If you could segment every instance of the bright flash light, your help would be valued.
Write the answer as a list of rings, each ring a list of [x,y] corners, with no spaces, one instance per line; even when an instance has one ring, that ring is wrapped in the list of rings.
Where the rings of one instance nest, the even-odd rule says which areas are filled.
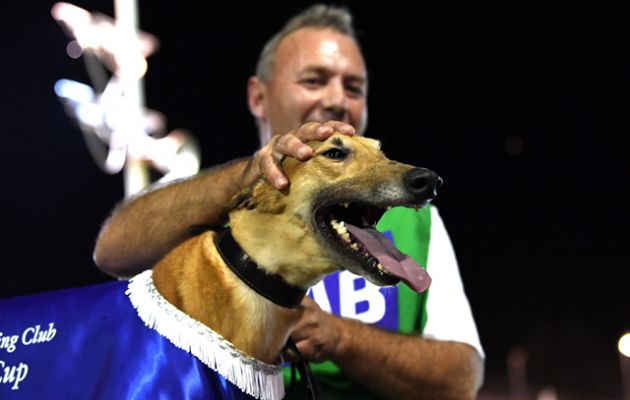
[[[72,100],[76,102],[83,103],[94,102],[95,96],[93,89],[89,86],[75,81],[65,79],[61,79],[56,82],[54,88],[55,93],[60,97],[65,98]]]
[[[148,65],[146,59],[142,57],[129,57],[126,61],[126,66],[125,64],[126,69],[133,78],[140,79],[147,73]]]
[[[626,357],[630,357],[630,332],[626,332],[619,340],[618,345],[618,349],[620,353]]]
[[[77,40],[72,40],[67,44],[66,48],[66,52],[69,57],[73,59],[78,59],[83,53],[83,49],[80,45]]]

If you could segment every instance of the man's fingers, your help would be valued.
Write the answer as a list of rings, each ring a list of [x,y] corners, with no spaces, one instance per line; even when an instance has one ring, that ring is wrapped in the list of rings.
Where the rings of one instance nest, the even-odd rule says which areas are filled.
[[[333,129],[317,122],[310,122],[303,125],[294,132],[294,135],[302,141],[305,142],[311,140],[320,140],[325,133]]]
[[[295,352],[291,349],[287,347],[285,347],[281,354],[284,361],[295,362],[299,361],[299,358]]]
[[[340,121],[336,121],[332,120],[325,123],[324,126],[328,126],[332,128],[334,132],[335,131],[351,136],[355,134],[356,132],[355,128],[353,126],[346,123]]]
[[[274,187],[278,189],[282,189],[288,185],[288,181],[283,173],[278,160],[276,160],[274,154],[269,154],[262,157],[260,161],[261,165],[261,172],[263,176],[267,177]]]
[[[295,327],[293,332],[291,333],[291,337],[294,341],[295,343],[299,343],[304,340],[308,339],[308,338],[312,333],[312,327],[308,327],[303,323]]]
[[[311,122],[303,125],[293,134],[304,142],[311,140],[323,140],[327,138],[337,131],[338,132],[349,135],[355,135],[355,128],[346,123],[339,121],[328,121],[324,123]]]
[[[302,161],[306,160],[312,156],[313,150],[304,143],[313,140],[324,140],[331,136],[334,132],[338,132],[349,135],[355,135],[355,130],[351,125],[338,121],[329,121],[324,123],[311,122],[303,125],[298,129],[287,134],[279,136],[271,144],[274,156],[279,160],[278,156],[283,155],[290,156]]]
[[[329,121],[324,123],[312,122],[304,124],[298,129],[283,135],[273,137],[270,142],[256,153],[255,158],[251,166],[244,175],[246,183],[250,183],[251,178],[255,176],[265,176],[272,184],[276,188],[280,190],[285,188],[288,184],[288,180],[282,170],[280,164],[285,156],[289,156],[302,161],[309,159],[313,154],[313,149],[304,143],[313,140],[324,140],[331,136],[334,132],[338,132],[348,135],[355,135],[355,129],[349,124],[339,121]]]
[[[315,301],[309,296],[305,296],[302,301],[300,305],[302,307],[306,309],[311,309],[316,307],[319,308],[319,307]]]
[[[279,137],[274,146],[274,153],[278,153],[290,156],[302,161],[312,157],[313,151],[309,146],[305,145],[301,139],[292,134],[287,134]]]

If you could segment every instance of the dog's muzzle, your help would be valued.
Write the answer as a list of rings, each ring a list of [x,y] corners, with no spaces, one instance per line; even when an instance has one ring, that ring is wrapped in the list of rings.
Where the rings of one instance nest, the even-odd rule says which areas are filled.
[[[422,168],[413,168],[406,173],[404,177],[404,184],[407,191],[419,202],[427,202],[432,200],[436,197],[438,189],[442,186],[443,182],[442,178],[434,172],[428,169]]]

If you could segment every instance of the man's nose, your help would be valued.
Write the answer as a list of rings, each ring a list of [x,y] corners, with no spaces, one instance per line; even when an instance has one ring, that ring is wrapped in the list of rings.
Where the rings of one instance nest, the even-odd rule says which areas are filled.
[[[342,120],[348,109],[348,101],[344,87],[341,82],[331,81],[327,86],[323,94],[322,103],[323,108],[334,115],[332,119]]]

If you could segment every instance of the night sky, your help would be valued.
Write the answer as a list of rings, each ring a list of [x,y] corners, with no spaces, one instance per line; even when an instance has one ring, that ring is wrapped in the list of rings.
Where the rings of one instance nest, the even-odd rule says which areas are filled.
[[[389,157],[436,170],[446,181],[436,201],[456,249],[463,278],[486,352],[488,385],[505,385],[507,353],[516,346],[529,353],[529,376],[533,385],[551,385],[618,398],[622,395],[615,341],[630,325],[630,277],[627,245],[630,105],[628,96],[630,69],[630,15],[620,8],[593,3],[560,2],[428,3],[345,1],[354,13],[370,76],[368,135],[380,139]],[[0,298],[112,280],[93,265],[91,254],[100,225],[123,195],[122,176],[101,173],[87,150],[82,134],[65,112],[52,87],[61,77],[89,83],[83,62],[69,58],[64,50],[69,39],[49,14],[53,2],[31,1],[1,5],[0,66],[1,197]],[[290,15],[311,3],[303,1],[232,3],[220,7],[203,2],[140,2],[142,28],[160,38],[161,50],[150,58],[145,84],[147,106],[168,116],[168,128],[186,128],[195,135],[202,149],[202,165],[207,167],[253,153],[258,145],[255,127],[245,104],[246,79],[253,71],[260,48]],[[113,16],[113,0],[73,2],[84,8]]]

